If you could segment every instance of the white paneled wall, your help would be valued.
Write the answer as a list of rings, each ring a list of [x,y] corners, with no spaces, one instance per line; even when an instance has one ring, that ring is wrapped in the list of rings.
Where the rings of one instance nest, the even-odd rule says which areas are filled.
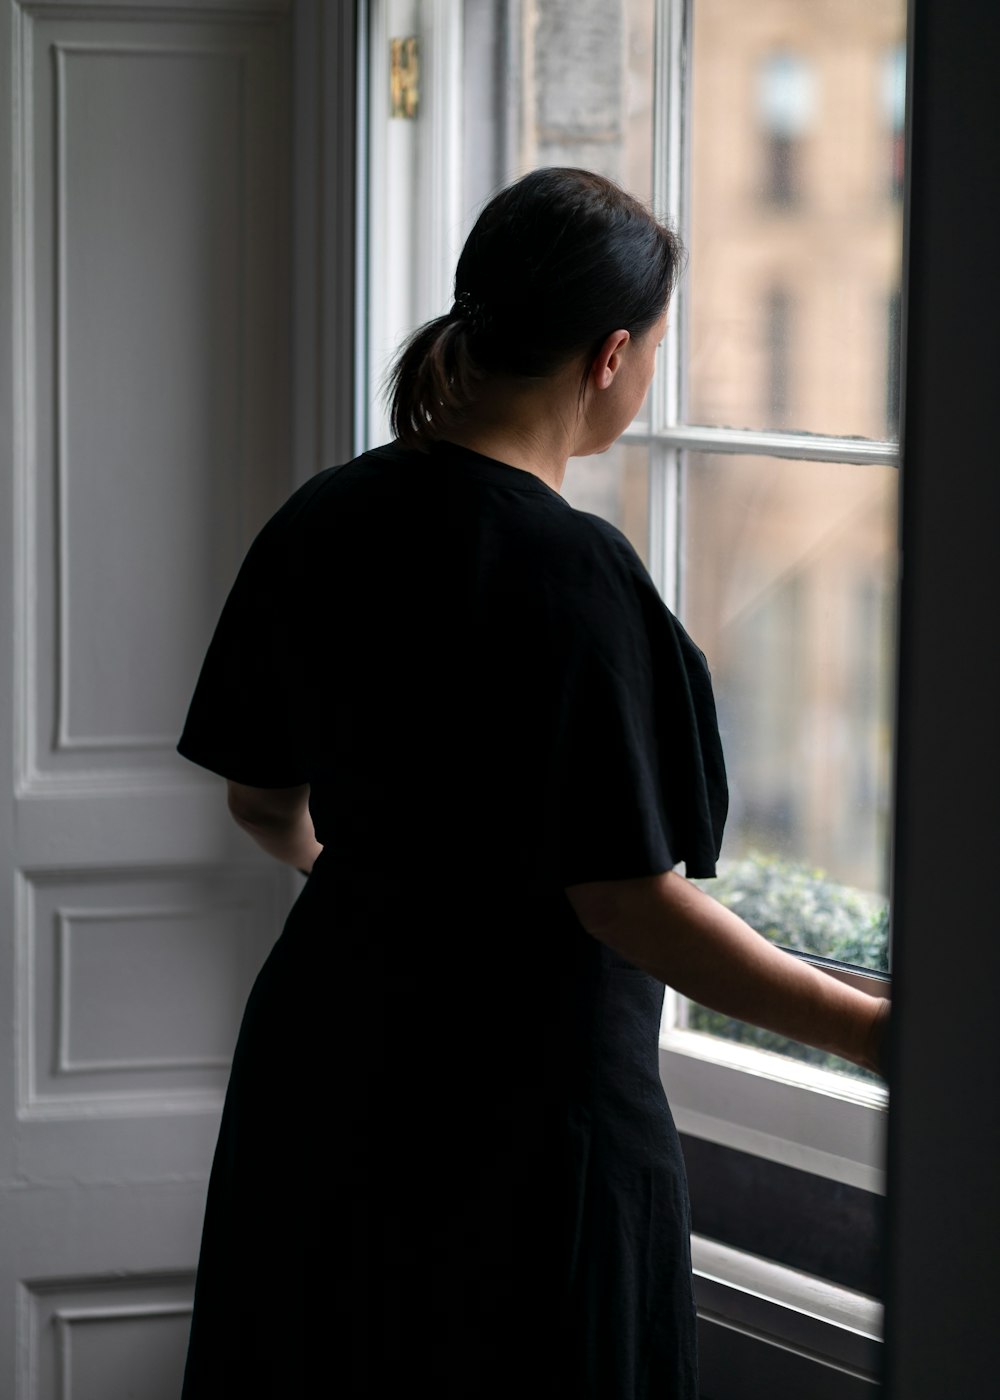
[[[0,1394],[18,1400],[175,1400],[180,1386],[207,1176],[239,1017],[255,973],[279,931],[291,884],[231,826],[220,781],[182,762],[173,751],[209,634],[247,544],[295,480],[290,454],[291,7],[286,0],[70,4],[0,2],[0,66],[13,80],[0,86],[0,424],[0,788],[0,984],[4,998],[0,1044]]]
[[[26,1303],[36,1394],[76,1400],[129,1400],[140,1395],[145,1400],[177,1400],[181,1387],[184,1354],[191,1315],[191,1280],[136,1278],[126,1284],[74,1282],[28,1289]]]

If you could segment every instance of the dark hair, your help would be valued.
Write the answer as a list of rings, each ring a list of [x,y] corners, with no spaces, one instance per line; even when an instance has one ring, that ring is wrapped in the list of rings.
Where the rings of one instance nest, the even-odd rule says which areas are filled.
[[[455,274],[455,303],[449,313],[423,325],[406,341],[391,370],[387,386],[392,430],[406,445],[423,448],[460,423],[475,400],[477,383],[492,374],[535,379],[550,375],[580,355],[595,356],[609,333],[620,328],[639,336],[663,314],[678,274],[684,251],[677,236],[635,198],[601,175],[573,167],[535,170],[500,192],[484,207],[463,248]]]

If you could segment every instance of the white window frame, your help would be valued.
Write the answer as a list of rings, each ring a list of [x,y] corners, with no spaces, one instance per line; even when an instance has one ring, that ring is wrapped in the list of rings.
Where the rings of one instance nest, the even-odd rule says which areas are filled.
[[[358,120],[367,155],[358,168],[369,175],[359,181],[366,233],[359,240],[359,360],[356,432],[358,451],[386,442],[390,435],[381,389],[390,354],[408,332],[450,308],[454,269],[467,231],[462,228],[462,4],[449,0],[370,0],[361,3],[362,27],[359,66],[369,75]],[[420,94],[417,119],[389,119],[390,40],[417,36]]]
[[[661,1074],[679,1131],[871,1191],[884,1194],[887,1090],[880,1085],[839,1075],[783,1057],[680,1028],[680,996],[668,987],[660,1047]],[[684,413],[684,378],[687,344],[686,288],[682,280],[668,324],[663,367],[650,398],[650,421],[632,425],[622,440],[648,448],[650,464],[651,572],[668,606],[678,609],[680,599],[681,457],[687,451],[781,457],[802,462],[823,461],[899,467],[899,443],[807,434],[705,427],[687,422]],[[657,0],[654,61],[653,202],[657,212],[676,221],[683,240],[689,244],[690,144],[685,140],[690,114],[689,89],[692,0]],[[886,995],[889,984],[872,978],[874,988]]]
[[[360,450],[386,440],[389,430],[378,397],[388,347],[414,326],[448,309],[455,262],[464,237],[461,174],[462,5],[448,0],[367,0],[368,88],[359,120],[368,151],[367,234],[358,244],[369,252],[359,268],[361,322],[357,445]],[[668,988],[660,1050],[661,1075],[680,1131],[873,1192],[883,1193],[887,1092],[884,1087],[678,1027],[678,995]],[[683,384],[686,344],[684,283],[677,292],[660,365],[649,398],[650,418],[632,425],[621,440],[649,451],[650,572],[669,607],[678,608],[682,517],[682,454],[687,451],[770,456],[797,460],[899,466],[899,446],[891,441],[705,427],[685,422]],[[687,74],[693,0],[650,0],[656,7],[653,116],[654,208],[675,221],[687,242],[689,168],[684,137],[688,118]],[[418,33],[425,100],[423,119],[390,132],[387,111],[389,37]],[[407,217],[393,226],[388,219],[388,190],[407,201]],[[872,978],[874,988],[887,995],[888,983]]]

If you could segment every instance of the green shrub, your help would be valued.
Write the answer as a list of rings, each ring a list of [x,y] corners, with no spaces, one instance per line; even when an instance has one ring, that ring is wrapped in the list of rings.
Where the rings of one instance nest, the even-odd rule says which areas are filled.
[[[885,900],[834,882],[824,871],[771,856],[754,853],[726,865],[715,880],[692,881],[738,914],[763,936],[788,948],[879,971],[888,970],[888,907]],[[692,1003],[688,1013],[688,1028],[793,1057],[797,1060],[871,1080],[877,1077],[844,1060]]]

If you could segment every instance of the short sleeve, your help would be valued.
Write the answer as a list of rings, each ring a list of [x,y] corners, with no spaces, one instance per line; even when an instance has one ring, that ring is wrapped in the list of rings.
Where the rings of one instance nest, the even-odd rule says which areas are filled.
[[[252,545],[225,604],[202,667],[177,749],[184,757],[235,782],[258,787],[294,787],[308,782],[308,771],[297,746],[296,697],[300,694],[299,678],[304,659],[301,635],[296,621],[304,601],[294,586],[295,561],[289,538],[289,510],[287,505],[265,526]]]
[[[683,861],[690,876],[714,875],[729,800],[710,678],[704,657],[660,599],[647,573],[623,537],[601,522],[584,563],[551,579],[546,604],[558,685],[547,779],[545,820],[553,873],[564,886],[592,881],[632,878],[662,873]]]

